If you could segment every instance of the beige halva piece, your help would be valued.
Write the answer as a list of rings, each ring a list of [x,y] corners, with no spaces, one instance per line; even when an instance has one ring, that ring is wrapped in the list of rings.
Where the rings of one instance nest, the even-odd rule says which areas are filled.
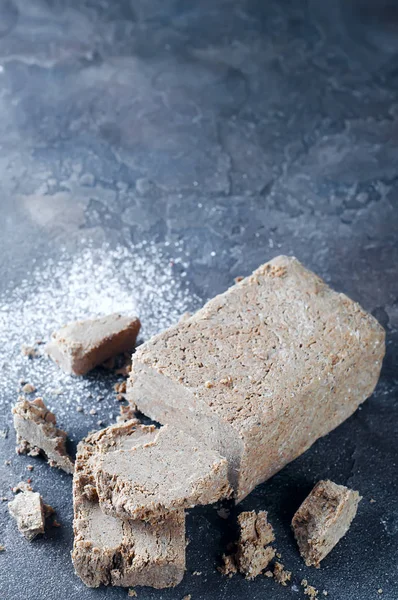
[[[320,563],[347,532],[356,514],[358,505],[361,499],[358,492],[328,480],[323,480],[318,482],[296,512],[292,521],[292,526],[301,554],[305,561],[307,566],[314,566],[319,567]]]
[[[132,431],[136,432],[137,442],[142,435],[142,431],[136,427],[136,420],[120,425],[116,425],[90,435],[79,444],[73,482],[74,520],[74,540],[72,558],[76,573],[87,586],[114,585],[129,587],[145,585],[160,588],[175,586],[181,581],[185,570],[185,515],[183,510],[176,510],[167,518],[158,523],[150,524],[143,521],[122,520],[106,514],[100,509],[94,475],[99,452],[113,443],[118,431],[127,432]]]
[[[77,375],[84,375],[92,369],[119,354],[133,351],[141,323],[137,317],[129,317],[116,313],[98,318],[70,323],[52,334],[52,339],[46,346],[46,352],[65,372]]]
[[[100,450],[96,464],[96,483],[100,506],[104,512],[122,518],[156,520],[167,515],[173,510],[214,503],[222,498],[229,497],[232,491],[228,481],[228,462],[215,451],[198,447],[198,442],[190,436],[168,425],[157,429],[153,426],[137,425],[134,429],[113,428],[112,444]]]
[[[22,483],[15,488],[18,492],[13,500],[8,503],[9,512],[16,521],[18,529],[28,541],[32,541],[36,536],[44,533],[45,526],[46,508],[50,509],[52,507],[47,507],[43,502],[39,493],[35,492],[28,486]]]
[[[37,398],[31,402],[22,397],[12,409],[14,425],[17,435],[17,439],[18,445],[16,449],[19,454],[27,453],[32,456],[36,456],[40,453],[46,456],[51,466],[55,466],[69,473],[73,473],[74,467],[74,462],[68,454],[66,448],[66,442],[67,434],[62,430],[56,427],[56,418],[54,414],[47,409],[42,398]]]
[[[239,502],[257,485],[270,477],[310,447],[316,439],[326,434],[351,415],[372,392],[378,379],[385,350],[385,332],[376,320],[348,297],[332,290],[318,277],[294,258],[281,256],[260,267],[252,274],[209,302],[195,314],[140,346],[133,356],[133,366],[128,387],[128,400],[143,412],[160,423],[171,423],[227,458],[229,465],[229,476]]]

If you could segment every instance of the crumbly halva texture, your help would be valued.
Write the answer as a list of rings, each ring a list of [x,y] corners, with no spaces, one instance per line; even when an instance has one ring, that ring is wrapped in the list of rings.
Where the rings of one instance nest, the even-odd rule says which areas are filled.
[[[37,398],[31,402],[23,398],[12,408],[14,425],[17,435],[17,439],[18,445],[16,449],[17,453],[22,454],[26,453],[32,456],[36,456],[42,452],[47,458],[50,465],[55,466],[69,473],[73,473],[74,467],[74,462],[68,454],[66,448],[66,442],[67,434],[62,430],[56,427],[56,418],[54,414],[48,410],[42,398]]]
[[[292,521],[292,528],[302,556],[307,566],[314,566],[319,567],[320,563],[347,532],[356,514],[359,502],[361,498],[358,492],[328,480],[323,480],[318,482],[296,512]]]
[[[46,352],[65,372],[77,375],[83,375],[112,357],[125,352],[131,352],[134,348],[136,340],[140,327],[140,320],[136,317],[125,316],[115,313],[99,318],[73,322],[53,333],[51,340],[46,346]]]
[[[267,519],[267,511],[244,511],[238,517],[238,522],[240,531],[235,558],[238,569],[248,579],[253,579],[263,571],[269,564],[275,555],[275,549],[270,545],[275,539],[273,529]]]
[[[285,569],[283,564],[277,561],[276,561],[274,565],[274,569],[272,574],[276,582],[283,586],[287,586],[287,584],[291,579],[291,572]]]
[[[14,499],[8,503],[9,512],[16,521],[18,529],[28,541],[32,541],[37,536],[44,533],[46,513],[47,511],[40,495],[38,492],[34,492],[26,488],[24,491],[17,493]]]
[[[167,518],[156,524],[118,519],[103,513],[99,506],[93,471],[94,472],[100,447],[106,447],[108,443],[112,444],[115,436],[115,431],[121,430],[125,432],[132,430],[137,431],[137,440],[142,434],[134,422],[116,425],[90,435],[79,444],[73,483],[74,519],[74,540],[72,558],[76,573],[87,586],[114,585],[129,587],[145,585],[157,588],[171,587],[177,585],[183,577],[185,569],[185,515],[183,510],[175,511]]]
[[[306,579],[301,580],[301,585],[303,586],[304,590],[304,594],[310,598],[313,599],[317,598],[318,594],[318,591],[314,586],[310,585]]]
[[[201,310],[140,346],[133,356],[133,365],[128,386],[128,399],[144,413],[160,423],[171,423],[176,427],[184,430],[228,459],[230,480],[234,486],[237,500],[243,499],[256,485],[270,477],[310,447],[316,439],[326,434],[351,415],[372,392],[378,380],[385,349],[385,333],[377,321],[346,296],[334,291],[293,257],[280,256],[258,268],[255,272],[206,304]]]
[[[259,575],[269,564],[275,555],[275,549],[270,545],[275,539],[273,529],[268,520],[266,511],[244,511],[238,517],[239,533],[239,537],[237,541],[234,545],[233,552],[222,556],[222,566],[218,569],[222,574],[230,577],[239,571],[248,579],[252,579]]]
[[[120,430],[114,430],[115,436],[105,450],[102,446],[96,464],[95,474],[100,506],[105,513],[122,518],[156,520],[168,515],[173,510],[214,503],[220,499],[230,496],[231,490],[228,480],[228,462],[216,452],[206,448],[202,449],[194,438],[168,425],[158,429],[153,426],[145,426],[137,424],[136,428],[121,435]]]

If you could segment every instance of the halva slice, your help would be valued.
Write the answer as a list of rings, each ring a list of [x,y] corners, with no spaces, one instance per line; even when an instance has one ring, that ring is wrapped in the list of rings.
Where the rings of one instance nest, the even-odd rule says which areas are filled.
[[[121,435],[121,430],[114,429],[114,444],[100,451],[96,465],[95,476],[100,505],[103,511],[109,514],[123,518],[154,520],[169,515],[172,510],[213,503],[231,495],[231,490],[228,480],[228,462],[215,451],[203,448],[197,440],[169,425],[157,429],[152,426],[137,425],[136,429]],[[140,430],[142,436],[137,440],[137,434]]]

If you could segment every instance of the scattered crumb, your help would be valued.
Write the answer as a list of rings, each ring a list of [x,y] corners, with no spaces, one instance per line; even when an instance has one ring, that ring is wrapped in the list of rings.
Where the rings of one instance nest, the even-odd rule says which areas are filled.
[[[304,588],[304,594],[308,596],[310,597],[308,598],[314,599],[316,598],[318,594],[318,590],[312,586],[307,583],[309,582],[305,579],[301,580],[301,584]]]
[[[208,381],[206,381],[204,385],[205,385],[205,387],[209,389],[213,387],[214,387],[212,382]]]
[[[30,481],[28,479],[28,482],[22,482],[24,481],[19,482],[16,486],[12,488],[12,492],[15,494],[20,493],[18,492],[33,491],[31,486],[29,485]]]
[[[122,423],[132,419],[136,419],[136,415],[135,408],[130,405],[124,405],[120,406],[120,415],[116,416],[116,420],[118,423]],[[138,423],[138,418],[137,421]]]
[[[62,388],[57,388],[51,391],[52,394],[57,396],[62,395],[63,391]]]
[[[197,576],[203,575],[202,574],[202,572],[198,571],[195,571],[191,574]]]
[[[80,413],[84,412],[84,410],[82,406],[77,406],[76,409],[76,411]]]
[[[137,597],[137,592],[133,589],[132,588],[128,590],[128,596],[131,597]]]
[[[32,481],[32,479],[30,478],[29,479],[28,477],[27,482],[29,485]]]
[[[98,395],[97,397],[97,401],[100,402],[104,400],[104,396],[102,395]]]
[[[34,470],[34,466],[32,465],[27,465],[26,469],[30,471],[33,471]]]
[[[126,397],[122,394],[117,394],[116,396],[116,400],[119,402],[123,401],[125,398]]]
[[[114,389],[118,394],[122,394],[126,393],[126,381],[122,381],[122,382],[117,383],[114,385]]]
[[[284,565],[282,563],[276,562],[275,562],[273,575],[274,575],[275,580],[280,584],[284,586],[286,586],[288,581],[290,581],[291,577],[291,572],[284,569]]]
[[[55,510],[51,505],[43,503],[43,507],[45,518],[47,518],[55,514]]]
[[[11,460],[5,460],[4,463],[6,466],[10,466],[11,464]]]
[[[98,420],[97,423],[98,426],[101,427],[104,425],[104,421],[100,420]]]
[[[264,573],[265,576],[269,578],[273,578],[273,574],[272,571],[268,570]]]
[[[282,558],[281,554],[278,552],[276,552],[276,557],[280,559]]]
[[[322,593],[324,596],[328,596],[328,592],[325,590],[323,590]]]
[[[232,575],[237,573],[237,568],[234,555],[229,555],[223,554],[222,557],[222,565],[218,567],[219,572],[223,575],[225,576],[232,577]]]
[[[187,595],[185,595],[182,600],[191,600],[191,595],[189,594]]]
[[[231,376],[228,376],[228,377],[221,379],[220,382],[221,384],[226,386],[228,387],[232,387],[233,385],[233,380]]]
[[[377,591],[378,594],[382,594],[383,592],[382,588],[379,588]]]
[[[55,527],[61,527],[61,525],[55,518],[52,522],[52,526]]]
[[[28,394],[34,393],[36,391],[36,387],[32,384],[30,383],[26,383],[22,388],[21,392]]]
[[[22,354],[30,359],[34,358],[34,357],[38,356],[38,352],[37,351],[33,346],[23,345],[22,344],[21,350]]]
[[[238,276],[234,278],[235,283],[238,283],[244,279],[244,277],[242,276]]]
[[[97,415],[97,413],[96,409],[92,408],[91,410],[90,408],[89,414],[92,415]]]
[[[6,496],[2,496],[4,497],[1,497],[1,501],[5,502],[9,500],[8,499]]]
[[[217,510],[217,514],[218,514],[220,518],[225,519],[227,519],[228,518],[230,513],[229,509],[224,508],[220,508],[222,509]]]
[[[6,547],[4,545],[0,544],[0,552],[4,552],[6,549]]]
[[[376,500],[372,498],[370,499],[370,503],[376,503]]]
[[[6,428],[0,430],[0,437],[4,438],[5,439],[9,438],[8,437],[9,430],[7,426]]]

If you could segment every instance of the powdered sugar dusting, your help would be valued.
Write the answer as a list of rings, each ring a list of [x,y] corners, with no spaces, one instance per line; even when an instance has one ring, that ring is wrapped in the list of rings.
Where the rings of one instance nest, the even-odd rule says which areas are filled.
[[[86,248],[77,255],[69,256],[65,250],[58,261],[51,260],[28,275],[21,285],[0,295],[0,405],[4,408],[16,400],[18,383],[22,379],[34,384],[37,390],[35,395],[42,395],[50,408],[55,408],[58,416],[62,418],[68,410],[76,411],[76,406],[86,404],[86,408],[95,405],[94,394],[109,393],[111,386],[109,379],[95,373],[85,378],[72,377],[63,373],[53,362],[44,355],[30,360],[21,353],[21,345],[32,344],[37,340],[48,341],[52,331],[73,320],[93,317],[116,312],[139,316],[142,324],[140,338],[145,340],[177,321],[182,314],[196,306],[199,299],[190,296],[183,274],[189,265],[188,258],[181,247],[175,248],[176,257],[172,261],[155,244],[144,243],[132,247],[120,246],[113,248],[105,245],[100,248]]]

